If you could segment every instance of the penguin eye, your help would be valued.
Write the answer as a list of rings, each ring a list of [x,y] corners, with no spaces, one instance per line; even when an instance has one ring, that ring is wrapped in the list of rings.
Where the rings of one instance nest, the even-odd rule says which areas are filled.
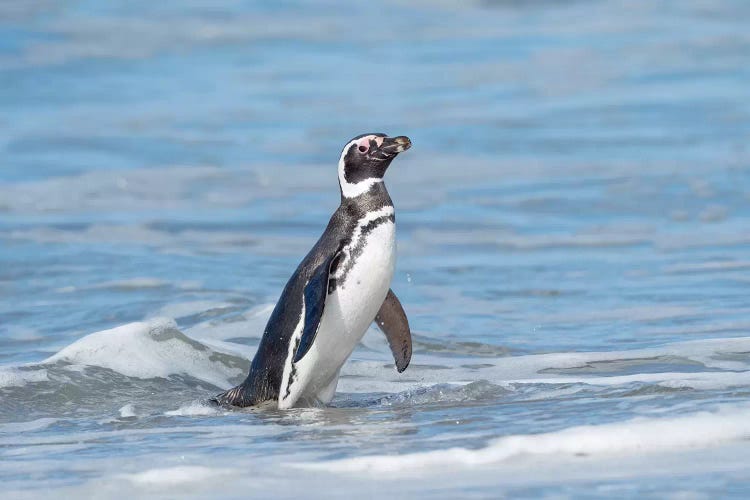
[[[358,148],[358,150],[362,153],[366,153],[369,149],[369,147],[365,145],[360,145]]]

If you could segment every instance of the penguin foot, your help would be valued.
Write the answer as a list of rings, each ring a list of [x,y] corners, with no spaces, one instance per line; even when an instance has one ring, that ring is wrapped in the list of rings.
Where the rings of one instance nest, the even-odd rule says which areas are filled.
[[[232,406],[243,407],[255,405],[254,399],[245,385],[240,385],[219,394],[213,398],[209,399],[209,402],[218,406]]]

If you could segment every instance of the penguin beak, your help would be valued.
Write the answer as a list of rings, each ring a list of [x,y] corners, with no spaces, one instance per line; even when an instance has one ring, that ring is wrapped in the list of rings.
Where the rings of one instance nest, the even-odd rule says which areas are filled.
[[[390,155],[397,154],[403,152],[411,147],[411,142],[409,138],[405,136],[399,136],[393,138],[389,137],[385,137],[382,144],[379,149],[384,153]]]

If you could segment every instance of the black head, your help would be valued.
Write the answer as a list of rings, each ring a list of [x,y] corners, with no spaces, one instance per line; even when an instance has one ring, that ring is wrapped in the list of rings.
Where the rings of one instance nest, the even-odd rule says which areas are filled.
[[[358,136],[349,141],[342,151],[339,163],[339,180],[343,197],[353,197],[367,191],[374,183],[381,182],[389,165],[396,156],[410,147],[412,142],[406,136],[389,137],[381,133],[373,133]]]

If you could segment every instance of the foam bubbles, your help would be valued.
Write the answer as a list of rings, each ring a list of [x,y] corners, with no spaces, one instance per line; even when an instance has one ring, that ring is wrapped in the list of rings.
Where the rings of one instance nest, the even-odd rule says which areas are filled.
[[[75,365],[96,366],[110,369],[126,376],[143,379],[154,378],[166,378],[172,375],[188,375],[219,387],[231,386],[231,380],[244,372],[245,361],[228,354],[218,352],[187,337],[178,330],[173,320],[161,318],[145,322],[132,323],[108,330],[93,333],[73,343],[47,359],[44,364],[65,363]]]
[[[47,371],[43,369],[31,370],[24,370],[14,367],[9,367],[7,368],[0,368],[0,387],[7,387],[14,386],[18,387],[23,386],[29,383],[47,381],[48,379]]]
[[[123,406],[119,409],[120,417],[123,418],[132,418],[137,416],[134,405],[132,404],[128,404]]]
[[[381,353],[355,353],[359,356],[344,366],[339,387],[342,392],[387,392],[394,393],[422,388],[426,386],[449,383],[463,385],[482,380],[508,388],[533,384],[585,384],[591,386],[612,387],[635,383],[658,384],[664,387],[682,387],[719,389],[747,385],[750,375],[750,358],[744,354],[750,351],[750,337],[742,337],[669,343],[658,347],[617,351],[585,352],[567,352],[513,356],[476,358],[419,353],[415,356],[409,371],[402,374],[395,373],[389,360]],[[381,357],[382,361],[372,361],[374,356]]]
[[[171,416],[204,416],[217,415],[221,413],[216,407],[209,406],[200,402],[197,401],[184,405],[177,409],[165,412],[164,415]]]
[[[508,391],[497,385],[484,381],[478,381],[463,385],[439,384],[425,388],[406,391],[384,397],[379,400],[379,404],[383,406],[430,404],[434,403],[447,404],[454,404],[478,401],[499,396]]]
[[[59,421],[59,419],[46,417],[48,418],[41,418],[25,422],[16,422],[0,424],[0,434],[7,434],[11,435],[24,432],[31,432],[45,429]]]
[[[687,416],[672,418],[641,418],[612,424],[577,426],[551,433],[506,436],[492,440],[486,447],[476,450],[457,447],[448,449],[400,455],[378,455],[350,458],[320,463],[294,464],[302,468],[327,470],[346,473],[384,473],[407,474],[419,471],[452,467],[470,467],[500,463],[522,455],[536,455],[555,461],[561,456],[573,457],[579,455],[641,455],[690,448],[703,448],[750,438],[750,406],[723,409],[713,413],[698,413]]]
[[[220,476],[225,476],[234,473],[232,469],[213,468],[201,466],[178,466],[167,468],[156,468],[137,473],[123,476],[128,479],[133,483],[143,486],[172,486],[187,483],[192,483],[203,482],[210,479],[215,479]]]

